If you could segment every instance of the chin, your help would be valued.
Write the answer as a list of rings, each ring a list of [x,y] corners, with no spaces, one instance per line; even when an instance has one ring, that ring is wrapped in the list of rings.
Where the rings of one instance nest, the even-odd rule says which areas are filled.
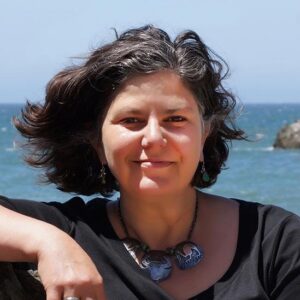
[[[138,187],[139,192],[145,192],[148,194],[155,194],[164,193],[169,191],[173,191],[176,187],[172,181],[170,180],[163,179],[157,178],[142,178],[137,185]]]

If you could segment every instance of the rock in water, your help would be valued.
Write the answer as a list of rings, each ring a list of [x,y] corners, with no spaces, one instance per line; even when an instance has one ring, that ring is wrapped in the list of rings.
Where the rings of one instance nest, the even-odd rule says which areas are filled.
[[[276,148],[295,149],[300,149],[300,120],[297,121],[282,128],[278,133],[275,141],[273,146]]]

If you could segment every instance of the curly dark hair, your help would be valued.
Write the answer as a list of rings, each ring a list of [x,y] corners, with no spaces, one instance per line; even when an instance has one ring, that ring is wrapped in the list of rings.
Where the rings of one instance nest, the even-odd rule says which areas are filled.
[[[14,120],[15,126],[27,140],[28,152],[24,159],[32,166],[45,168],[45,181],[54,183],[62,191],[88,195],[99,193],[107,195],[118,189],[118,184],[106,165],[107,178],[105,184],[101,183],[98,176],[101,166],[97,153],[90,141],[97,136],[101,139],[101,128],[103,119],[110,103],[119,86],[132,76],[140,74],[148,74],[163,70],[170,70],[177,73],[194,94],[199,103],[204,119],[211,119],[211,131],[205,143],[204,148],[205,167],[210,179],[206,182],[202,179],[200,162],[191,184],[201,188],[210,186],[215,182],[228,156],[228,142],[234,139],[244,139],[244,132],[236,128],[233,121],[233,114],[236,101],[233,95],[223,87],[222,80],[228,75],[228,67],[226,63],[206,46],[194,31],[186,31],[180,34],[172,41],[166,32],[151,25],[129,30],[120,35],[116,40],[93,51],[83,64],[67,68],[55,75],[46,88],[46,95],[44,104],[34,104],[28,102],[22,112],[21,118]]]

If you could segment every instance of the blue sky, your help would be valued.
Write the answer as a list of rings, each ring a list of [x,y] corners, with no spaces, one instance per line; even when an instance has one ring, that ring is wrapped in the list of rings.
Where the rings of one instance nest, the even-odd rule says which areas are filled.
[[[235,92],[242,102],[270,102],[283,103],[292,102],[300,103],[300,0],[254,0],[250,1],[232,0],[205,0],[159,0],[143,1],[139,0],[113,1],[88,0],[84,1],[70,0],[53,0],[49,1],[33,0],[2,0],[0,15],[0,102],[23,102],[27,99],[40,102],[43,98],[45,85],[51,77],[62,68],[70,64],[72,57],[83,55],[97,46],[114,39],[113,27],[120,31],[149,23],[159,26],[168,32],[173,36],[184,29],[193,29],[202,37],[205,42],[228,62],[231,68],[231,77],[226,84]]]

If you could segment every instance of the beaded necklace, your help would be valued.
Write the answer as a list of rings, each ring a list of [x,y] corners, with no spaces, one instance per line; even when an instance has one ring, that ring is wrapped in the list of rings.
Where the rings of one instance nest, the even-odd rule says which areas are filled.
[[[204,253],[201,247],[195,243],[191,241],[191,237],[194,230],[197,219],[198,211],[198,196],[196,197],[195,208],[193,218],[186,240],[179,243],[175,247],[170,247],[164,250],[151,250],[148,245],[134,238],[130,237],[127,227],[122,214],[120,199],[118,199],[118,214],[120,222],[127,237],[122,240],[124,245],[129,252],[136,260],[141,268],[147,270],[152,280],[157,283],[167,279],[171,276],[172,268],[173,267],[171,258],[174,257],[177,267],[182,270],[186,270],[194,267],[204,258]],[[140,263],[137,259],[137,253],[144,253]]]

